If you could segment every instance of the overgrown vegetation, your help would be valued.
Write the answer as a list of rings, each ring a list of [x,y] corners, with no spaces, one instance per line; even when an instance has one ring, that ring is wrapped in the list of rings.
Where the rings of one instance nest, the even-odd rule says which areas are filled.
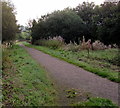
[[[107,45],[111,44],[115,44],[119,45],[120,35],[119,37],[120,31],[119,33],[120,23],[120,16],[119,12],[120,8],[120,2],[116,3],[112,2],[106,2],[98,6],[97,4],[97,6],[93,3],[83,2],[83,3],[74,8],[67,8],[63,10],[60,11],[60,10],[50,13],[46,15],[40,16],[42,17],[38,19],[38,21],[34,19],[33,21],[29,21],[30,28],[32,37],[32,43],[34,44],[36,40],[42,39],[46,39],[50,37],[59,36],[60,36],[64,39],[66,43],[70,43],[70,41],[78,43],[81,38],[82,40],[82,38],[84,35],[87,40],[90,39],[91,39],[92,42],[96,40],[100,40],[102,42]]]
[[[38,45],[45,46],[50,48],[55,49],[61,48],[64,44],[63,40],[60,36],[58,37],[51,38],[47,40],[44,39],[35,41],[35,44]]]
[[[107,49],[103,51],[104,50],[90,50],[89,54],[89,58],[88,59],[88,54],[87,50],[80,50],[76,52],[77,51],[69,50],[65,50],[65,45],[64,48],[55,49],[55,50],[45,47],[32,45],[28,44],[25,44],[29,47],[32,47],[44,52],[45,53],[52,55],[52,56],[57,57],[68,62],[76,65],[96,74],[106,78],[112,81],[119,82],[120,82],[120,78],[118,76],[120,70],[119,66],[118,66],[112,62],[118,52],[118,49]]]
[[[3,74],[3,106],[50,106],[57,105],[56,100],[56,90],[54,89],[53,84],[45,71],[42,67],[37,64],[23,48],[18,46],[19,45],[14,45],[13,48],[8,49],[3,52],[3,68],[2,66]]]
[[[27,41],[31,40],[30,30],[28,28],[21,25],[18,25],[19,29],[19,31],[16,36],[16,40],[22,41],[27,40],[29,40]]]

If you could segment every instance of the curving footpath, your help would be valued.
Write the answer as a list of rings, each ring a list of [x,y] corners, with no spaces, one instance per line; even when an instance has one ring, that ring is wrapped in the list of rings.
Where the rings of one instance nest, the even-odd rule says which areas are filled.
[[[68,88],[82,89],[86,91],[91,93],[96,96],[110,99],[114,102],[118,104],[119,103],[120,103],[118,89],[118,83],[116,83],[106,79],[84,70],[83,69],[76,66],[68,63],[64,61],[60,60],[42,52],[32,48],[29,48],[23,45],[20,45],[25,48],[31,56],[47,70],[57,83],[58,84],[62,86],[66,86]],[[119,99],[119,102],[118,101]]]

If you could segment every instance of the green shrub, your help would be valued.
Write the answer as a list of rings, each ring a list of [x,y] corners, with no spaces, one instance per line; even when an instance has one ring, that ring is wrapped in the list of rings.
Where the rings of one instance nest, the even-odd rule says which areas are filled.
[[[63,49],[69,51],[76,52],[80,50],[80,46],[75,43],[70,42],[70,43],[66,45]]]
[[[96,41],[92,43],[92,46],[94,50],[103,50],[107,48],[106,44],[105,46],[104,44],[105,43],[103,43],[98,40],[96,40]]]
[[[62,47],[64,45],[64,41],[61,39],[59,38],[61,37],[56,37],[48,39],[43,39],[35,41],[35,43],[33,44],[38,45],[45,46],[50,48],[55,49]]]
[[[60,48],[63,44],[63,43],[57,40],[49,40],[46,42],[46,46],[51,47],[49,48],[55,49]]]

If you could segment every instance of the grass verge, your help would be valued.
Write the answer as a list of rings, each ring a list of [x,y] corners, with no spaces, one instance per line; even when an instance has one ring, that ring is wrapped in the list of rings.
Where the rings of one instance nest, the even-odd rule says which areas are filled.
[[[84,51],[78,52],[67,51],[59,49],[54,50],[46,47],[33,45],[26,43],[24,43],[25,45],[29,47],[34,48],[41,51],[54,57],[56,57],[63,60],[80,67],[86,70],[96,74],[100,76],[108,79],[115,82],[120,82],[120,78],[118,77],[120,69],[116,66],[109,63],[109,59],[112,59],[113,56],[111,55],[114,55],[114,50],[116,51],[114,48],[113,52],[112,50],[100,51],[95,52],[95,51],[90,54],[91,57],[89,58],[87,58],[87,52]]]
[[[73,104],[72,106],[74,106],[74,108],[76,107],[77,108],[78,106],[89,107],[87,106],[92,107],[103,108],[101,107],[106,108],[120,108],[118,106],[112,103],[113,102],[108,99],[106,99],[97,97],[95,98],[91,98],[89,99],[85,102],[81,102]]]
[[[3,68],[2,66],[3,74],[3,106],[56,106],[57,104],[55,100],[56,100],[56,91],[54,88],[53,84],[50,80],[50,79],[47,75],[46,71],[34,61],[26,51],[21,47],[17,45],[16,45],[12,47],[14,48],[7,49],[7,50],[3,52]]]

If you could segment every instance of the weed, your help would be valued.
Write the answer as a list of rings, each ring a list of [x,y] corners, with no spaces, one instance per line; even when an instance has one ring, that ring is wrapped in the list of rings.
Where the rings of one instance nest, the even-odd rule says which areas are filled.
[[[75,89],[70,89],[72,90],[66,90],[67,96],[66,94],[67,98],[72,98],[76,97],[78,93],[77,92]]]

